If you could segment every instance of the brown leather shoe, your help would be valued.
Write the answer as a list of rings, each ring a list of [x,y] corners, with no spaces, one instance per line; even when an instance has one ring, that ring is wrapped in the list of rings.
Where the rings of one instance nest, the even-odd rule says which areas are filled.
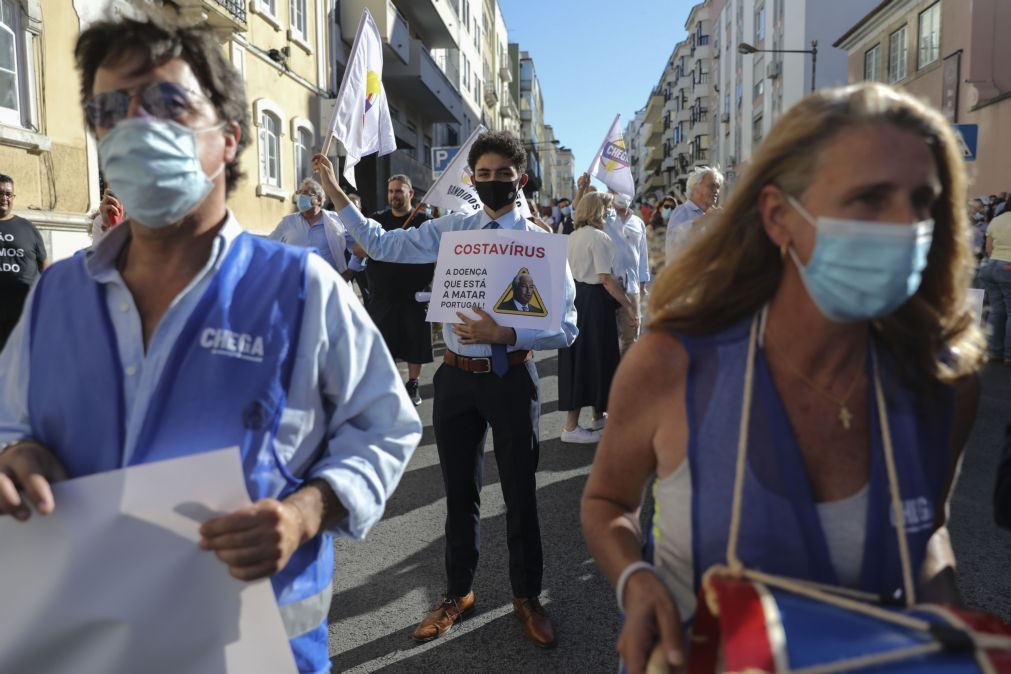
[[[445,634],[456,623],[469,616],[475,609],[475,595],[472,591],[461,597],[454,597],[446,596],[441,599],[417,626],[412,636],[414,641],[421,643],[433,640]]]
[[[551,648],[555,646],[555,636],[552,624],[538,598],[514,598],[513,603],[515,614],[522,625],[525,633],[535,644],[543,648]]]

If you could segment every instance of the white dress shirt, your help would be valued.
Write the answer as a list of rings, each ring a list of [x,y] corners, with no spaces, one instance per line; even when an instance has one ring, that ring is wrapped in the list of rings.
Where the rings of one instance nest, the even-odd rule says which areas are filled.
[[[276,438],[277,453],[293,474],[303,479],[321,478],[331,487],[349,514],[333,532],[361,539],[379,519],[420,438],[422,426],[382,338],[348,285],[318,256],[310,255],[306,268],[305,305],[288,396]],[[222,263],[229,248],[242,229],[231,213],[215,238],[207,264],[169,306],[145,348],[140,313],[117,268],[116,259],[129,237],[129,226],[111,229],[101,243],[87,252],[86,267],[90,276],[103,287],[122,370],[126,427],[124,463],[132,456],[152,399],[169,356],[186,323]],[[0,357],[0,444],[33,435],[28,413],[30,326],[32,291],[19,321]],[[66,335],[70,349],[74,339],[96,339],[97,335]],[[80,391],[81,395],[103,395],[96,391]]]

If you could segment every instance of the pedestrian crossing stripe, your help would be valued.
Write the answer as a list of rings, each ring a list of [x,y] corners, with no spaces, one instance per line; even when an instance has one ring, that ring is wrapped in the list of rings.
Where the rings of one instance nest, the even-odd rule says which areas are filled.
[[[529,309],[525,311],[520,310],[514,302],[514,281],[522,275],[530,276],[529,269],[522,267],[495,304],[494,313],[535,317],[544,317],[549,314],[535,284],[533,286],[531,298],[527,304]]]

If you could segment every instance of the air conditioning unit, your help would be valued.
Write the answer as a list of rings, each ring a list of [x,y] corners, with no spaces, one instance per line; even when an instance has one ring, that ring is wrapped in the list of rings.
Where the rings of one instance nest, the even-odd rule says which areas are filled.
[[[778,61],[774,61],[769,63],[767,67],[767,77],[770,79],[776,79],[782,75],[782,63]]]
[[[721,121],[725,124],[729,124],[730,120],[730,113],[723,113],[721,117]]]

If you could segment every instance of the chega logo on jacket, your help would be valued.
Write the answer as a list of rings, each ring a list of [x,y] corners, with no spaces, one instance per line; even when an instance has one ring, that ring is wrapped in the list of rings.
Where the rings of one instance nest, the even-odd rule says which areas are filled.
[[[201,348],[210,350],[212,354],[233,357],[258,363],[263,362],[264,352],[264,342],[263,337],[234,332],[223,328],[205,328],[201,334],[200,343]]]
[[[907,533],[914,533],[931,529],[936,524],[934,509],[930,501],[924,497],[905,499],[902,504],[904,522]],[[895,515],[889,506],[889,519],[891,526],[895,527]]]

